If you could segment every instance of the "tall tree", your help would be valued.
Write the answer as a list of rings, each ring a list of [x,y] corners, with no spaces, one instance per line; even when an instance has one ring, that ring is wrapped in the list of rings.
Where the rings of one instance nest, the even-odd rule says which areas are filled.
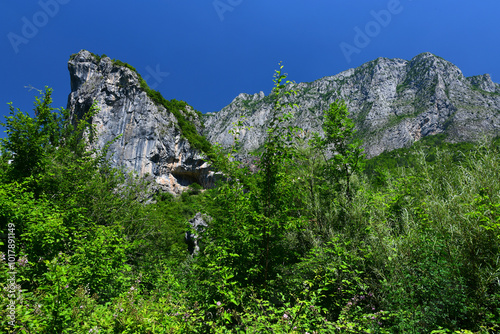
[[[324,137],[320,137],[317,133],[314,137],[312,145],[322,153],[325,161],[324,177],[330,183],[332,187],[338,191],[342,191],[349,200],[352,196],[351,189],[351,177],[356,173],[362,172],[364,165],[364,156],[360,141],[354,139],[355,129],[354,121],[348,117],[349,112],[345,103],[343,100],[336,100],[325,112],[323,125]]]

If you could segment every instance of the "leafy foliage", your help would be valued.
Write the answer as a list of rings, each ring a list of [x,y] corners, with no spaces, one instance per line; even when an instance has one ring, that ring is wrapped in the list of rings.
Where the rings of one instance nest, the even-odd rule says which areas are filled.
[[[313,141],[315,148],[320,150],[325,157],[330,151],[331,157],[325,158],[326,162],[324,170],[325,177],[333,187],[343,186],[345,189],[345,195],[349,198],[351,194],[350,184],[352,175],[362,171],[364,162],[360,140],[352,141],[355,134],[353,120],[348,118],[348,111],[345,102],[337,100],[329,106],[329,110],[325,112],[325,116],[323,128],[326,137],[322,138],[316,134]]]
[[[205,250],[208,263],[204,263],[204,268],[211,268],[207,275],[220,277],[206,280],[218,290],[221,285],[217,283],[220,279],[227,280],[226,284],[245,287],[253,286],[266,288],[278,275],[278,263],[294,261],[295,255],[287,247],[285,240],[289,230],[300,227],[301,218],[293,201],[293,190],[290,175],[285,172],[293,166],[293,136],[295,129],[285,126],[291,114],[282,114],[282,107],[280,99],[289,93],[284,92],[285,85],[281,82],[287,77],[279,69],[275,76],[275,89],[276,101],[267,138],[259,158],[259,168],[257,174],[250,174],[247,168],[240,168],[239,163],[235,161],[231,162],[231,152],[225,161],[214,155],[216,165],[224,168],[230,179],[216,190],[214,200],[223,211],[213,210],[210,214],[214,218],[208,236],[212,241]],[[229,299],[235,306],[241,304],[229,295]]]
[[[49,88],[36,99],[34,117],[13,108],[5,123],[8,135],[1,143],[0,174],[0,225],[3,255],[0,259],[0,322],[1,332],[28,333],[388,333],[495,333],[500,329],[500,265],[500,146],[497,142],[478,144],[447,144],[442,136],[429,137],[412,147],[365,160],[344,104],[338,100],[325,111],[324,136],[306,137],[301,130],[290,126],[294,108],[286,103],[290,88],[280,66],[275,75],[274,107],[265,145],[256,155],[252,169],[238,160],[238,137],[244,122],[238,122],[232,132],[236,140],[229,153],[216,146],[209,151],[212,164],[221,172],[215,189],[190,188],[181,195],[149,194],[145,182],[110,167],[105,150],[90,150],[94,130],[85,120],[98,110],[93,109],[81,123],[72,123],[69,111],[52,109]],[[201,251],[195,256],[189,254],[183,239],[189,227],[186,221],[200,211],[212,217],[201,237]],[[10,284],[9,251],[8,233],[15,235],[15,284]],[[7,315],[14,295],[16,320],[11,324]]]

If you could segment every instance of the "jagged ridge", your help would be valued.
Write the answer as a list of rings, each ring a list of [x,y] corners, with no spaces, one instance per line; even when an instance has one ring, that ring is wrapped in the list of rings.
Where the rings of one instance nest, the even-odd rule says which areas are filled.
[[[301,83],[290,85],[297,93],[290,101],[300,106],[295,112],[295,123],[307,131],[322,132],[321,128],[323,111],[336,99],[345,99],[356,125],[359,135],[365,142],[365,148],[369,157],[398,148],[406,147],[425,136],[444,133],[450,142],[469,141],[478,139],[483,135],[498,135],[500,127],[500,85],[492,82],[489,75],[484,75],[466,78],[456,66],[445,60],[429,53],[423,53],[410,60],[379,58],[354,69],[350,69],[334,76],[325,77],[310,83]],[[205,114],[205,128],[204,133],[212,143],[218,142],[225,146],[231,145],[233,138],[228,132],[240,116],[246,116],[245,126],[253,127],[248,131],[243,131],[240,140],[245,150],[250,151],[258,149],[265,138],[269,112],[272,106],[271,97],[261,93],[252,95],[242,93],[235,98],[232,103],[216,113]]]
[[[220,112],[204,114],[205,128],[198,113],[183,101],[167,101],[157,92],[149,89],[135,69],[127,64],[83,50],[71,57],[68,64],[71,76],[71,93],[68,100],[68,107],[78,118],[96,101],[101,110],[92,120],[102,134],[98,146],[122,135],[111,147],[113,164],[135,171],[140,175],[153,177],[162,189],[177,193],[193,182],[209,185],[211,173],[202,153],[197,148],[208,152],[211,143],[218,142],[228,147],[234,141],[229,131],[241,115],[246,117],[244,124],[252,128],[240,132],[240,142],[244,150],[251,151],[260,148],[265,138],[273,97],[262,92],[252,95],[241,93]],[[356,123],[358,134],[364,141],[368,158],[398,148],[406,147],[426,136],[444,133],[449,142],[472,141],[484,135],[495,136],[500,132],[500,85],[493,83],[488,74],[466,78],[456,66],[430,53],[424,53],[410,60],[379,58],[354,69],[349,69],[334,76],[325,77],[309,83],[297,83],[290,86],[298,93],[288,100],[300,106],[295,112],[295,123],[307,132],[321,132],[323,111],[338,98],[345,100]]]

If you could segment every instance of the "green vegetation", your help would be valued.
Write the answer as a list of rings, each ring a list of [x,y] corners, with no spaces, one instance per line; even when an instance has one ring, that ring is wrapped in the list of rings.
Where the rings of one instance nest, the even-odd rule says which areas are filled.
[[[446,134],[437,134],[439,135],[427,136],[414,143],[411,147],[398,149],[382,153],[378,156],[366,161],[366,173],[371,176],[377,169],[384,170],[396,170],[401,167],[408,168],[413,168],[418,164],[419,152],[425,152],[425,158],[426,162],[431,163],[436,160],[436,156],[441,151],[448,151],[453,154],[452,158],[454,162],[458,162],[464,159],[465,156],[476,149],[476,145],[470,142],[452,143],[446,142]]]
[[[398,95],[401,94],[401,93],[409,88],[409,84],[408,81],[405,80],[403,83],[397,85],[396,90],[396,92]]]
[[[284,111],[296,108],[283,102],[293,91],[288,92],[281,66],[276,72],[272,115],[264,148],[256,153],[257,168],[252,171],[234,158],[243,121],[238,122],[232,132],[236,142],[228,154],[215,145],[210,156],[213,165],[225,174],[214,189],[204,190],[194,184],[180,196],[156,194],[153,202],[146,183],[109,166],[105,150],[86,150],[94,139],[94,131],[86,120],[96,112],[94,107],[79,124],[73,125],[66,110],[52,109],[49,88],[35,101],[35,118],[12,107],[6,122],[7,136],[1,143],[0,170],[0,225],[3,257],[0,261],[0,326],[2,332],[25,333],[491,333],[500,331],[500,183],[500,141],[478,145],[446,143],[443,136],[427,137],[412,148],[396,150],[365,162],[344,102],[336,101],[324,112],[324,135],[305,139],[299,128],[291,127],[292,114]],[[187,221],[200,211],[212,217],[202,238],[200,253],[192,257],[182,239],[189,228]],[[9,249],[15,249],[16,284],[10,284]],[[14,301],[16,320],[10,324],[8,305]]]
[[[473,90],[480,93],[484,95],[496,96],[500,96],[500,93],[496,91],[494,92],[492,92],[486,91],[482,89],[477,85],[472,84],[471,86],[472,90]]]

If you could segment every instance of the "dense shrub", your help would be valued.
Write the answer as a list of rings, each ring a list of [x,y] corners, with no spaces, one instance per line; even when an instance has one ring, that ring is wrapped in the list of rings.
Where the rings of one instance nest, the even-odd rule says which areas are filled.
[[[414,147],[364,161],[358,143],[352,143],[353,132],[341,101],[326,110],[326,138],[300,139],[297,128],[290,127],[290,108],[280,104],[286,93],[282,69],[276,72],[275,103],[268,140],[256,159],[259,168],[253,172],[235,159],[240,122],[235,127],[236,144],[228,154],[216,147],[210,151],[213,165],[225,172],[216,189],[204,190],[195,184],[180,196],[158,194],[147,202],[147,184],[108,165],[105,151],[87,151],[92,129],[87,122],[71,124],[68,111],[51,109],[49,89],[36,101],[34,118],[13,108],[5,124],[8,133],[1,146],[0,171],[0,228],[3,242],[0,263],[0,326],[2,332],[25,333],[362,333],[492,333],[500,331],[500,183],[500,151],[498,143],[448,145],[441,137],[429,138]],[[188,220],[198,212],[208,213],[212,218],[206,231],[200,235],[203,241],[199,255],[191,256],[183,242]],[[339,149],[337,156],[329,157],[324,150],[331,144]],[[15,235],[15,264],[8,251],[14,247],[7,235]],[[16,318],[12,323],[7,316],[13,302]],[[173,101],[171,108],[183,109],[184,103]],[[13,283],[11,269],[17,269]]]

